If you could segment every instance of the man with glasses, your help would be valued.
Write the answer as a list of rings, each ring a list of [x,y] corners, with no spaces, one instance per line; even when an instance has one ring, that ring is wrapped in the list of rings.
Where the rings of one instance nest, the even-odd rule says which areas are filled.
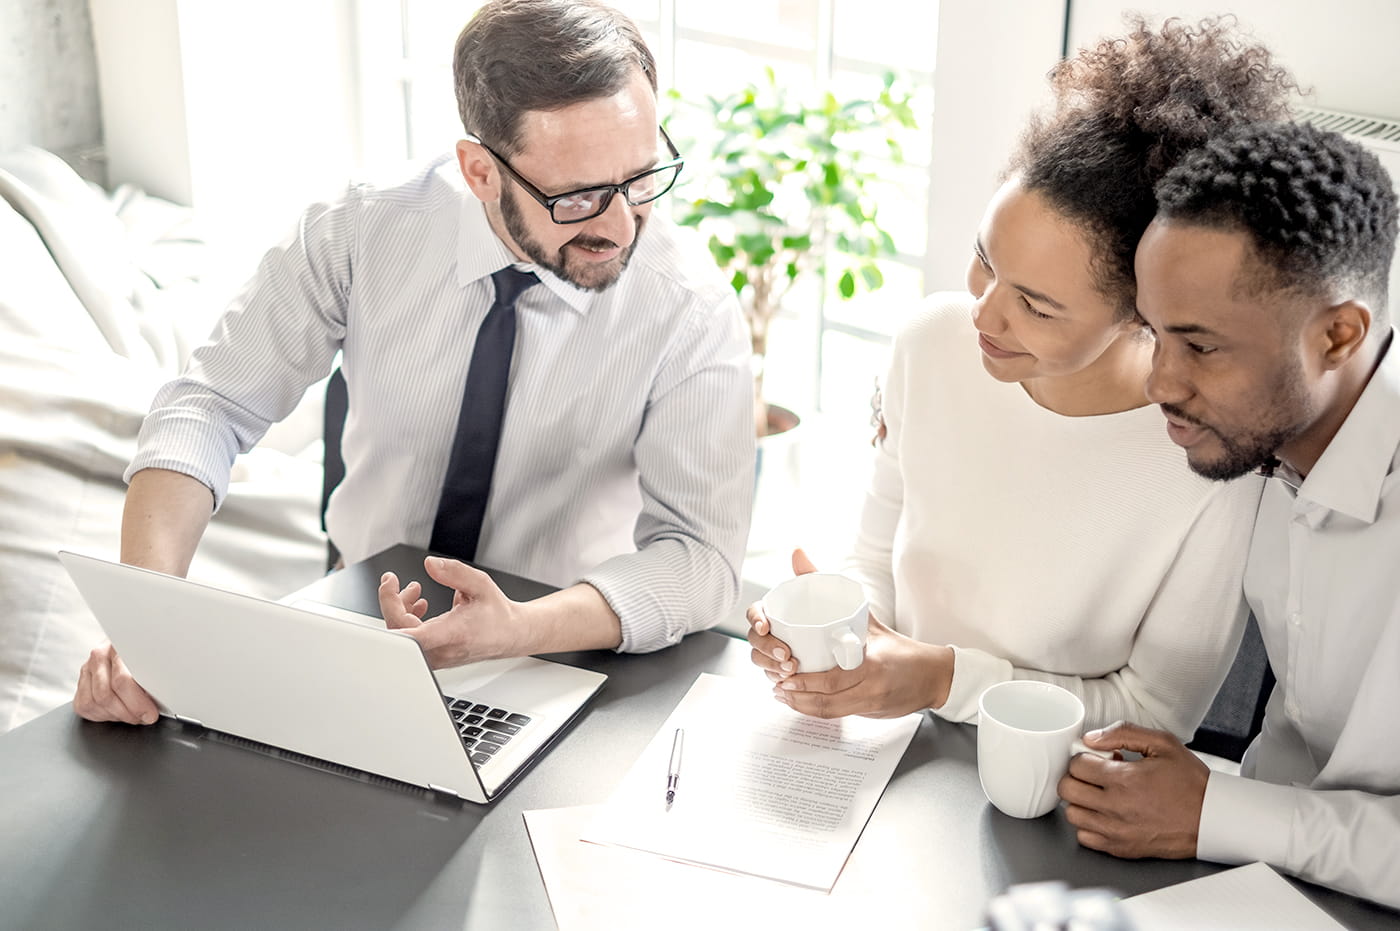
[[[711,624],[736,600],[752,492],[754,447],[749,352],[735,298],[701,248],[685,244],[651,204],[673,187],[683,160],[656,120],[656,64],[632,22],[602,4],[564,0],[495,0],[482,8],[458,37],[454,58],[457,98],[468,139],[406,181],[390,186],[355,185],[339,201],[311,206],[290,238],[272,250],[183,375],[158,393],[129,471],[121,559],[181,575],[228,487],[230,463],[295,406],[305,389],[331,371],[338,351],[349,398],[342,445],[346,475],[328,501],[328,535],[348,563],[403,541],[457,558],[427,560],[427,574],[458,591],[452,611],[427,620],[419,584],[386,576],[379,598],[388,623],[411,631],[436,667],[490,657],[581,649],[655,650]],[[155,721],[157,708],[105,644],[84,664],[75,698],[77,712],[93,720]],[[458,560],[470,560],[564,587],[532,602],[511,602],[486,577]]]

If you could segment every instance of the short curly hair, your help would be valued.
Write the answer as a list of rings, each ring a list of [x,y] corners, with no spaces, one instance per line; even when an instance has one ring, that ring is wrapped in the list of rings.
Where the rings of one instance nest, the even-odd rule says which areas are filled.
[[[1225,133],[1184,157],[1157,185],[1158,217],[1168,221],[1180,221],[1218,229],[1243,230],[1250,235],[1262,278],[1252,276],[1240,285],[1317,294],[1338,286],[1370,302],[1379,320],[1386,318],[1388,276],[1397,239],[1397,198],[1391,179],[1375,154],[1354,141],[1305,123],[1245,125]]]
[[[1021,139],[1009,168],[1026,190],[1034,192],[1087,233],[1095,258],[1092,267],[1097,288],[1126,320],[1136,315],[1135,249],[1156,211],[1153,187],[1178,159],[1216,133],[1242,123],[1287,119],[1290,96],[1300,89],[1288,71],[1274,63],[1269,49],[1240,37],[1234,17],[1207,18],[1194,26],[1172,18],[1153,30],[1141,16],[1129,17],[1130,32],[1122,38],[1104,40],[1060,64],[1049,75],[1056,102],[1050,112],[1033,119]]]

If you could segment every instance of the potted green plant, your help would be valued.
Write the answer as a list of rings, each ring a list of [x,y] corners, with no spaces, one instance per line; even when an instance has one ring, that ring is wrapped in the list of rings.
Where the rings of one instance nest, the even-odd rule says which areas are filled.
[[[915,127],[910,94],[899,89],[892,73],[886,74],[875,96],[841,101],[828,92],[814,101],[801,100],[780,85],[770,67],[763,81],[751,83],[726,98],[711,97],[695,107],[703,112],[702,143],[688,154],[697,170],[679,212],[679,222],[708,234],[708,246],[717,264],[728,273],[748,322],[754,359],[756,428],[760,436],[796,425],[796,416],[765,401],[762,380],[771,320],[780,312],[785,295],[805,276],[814,276],[821,290],[846,300],[862,289],[877,290],[885,282],[878,260],[896,254],[895,242],[878,220],[878,206],[869,188],[888,174],[888,165],[903,163],[900,134]]]

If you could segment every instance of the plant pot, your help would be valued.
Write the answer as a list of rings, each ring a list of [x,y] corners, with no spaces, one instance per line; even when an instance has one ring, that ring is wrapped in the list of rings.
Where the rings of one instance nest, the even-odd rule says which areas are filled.
[[[781,452],[776,449],[772,458],[790,458],[796,449],[794,439],[786,436],[802,423],[800,416],[788,408],[770,403],[764,403],[763,427],[759,430],[755,464],[755,494],[757,494],[758,484],[762,472],[766,449],[773,447],[779,448]]]
[[[759,552],[788,545],[793,511],[798,505],[800,478],[800,440],[803,432],[796,429],[802,420],[799,415],[787,408],[770,403],[766,405],[768,432],[759,436],[756,459],[752,526],[749,545],[750,552]]]
[[[766,430],[760,433],[759,439],[763,440],[767,437],[783,434],[797,427],[801,422],[800,416],[791,410],[776,404],[766,403],[764,406],[766,410]]]

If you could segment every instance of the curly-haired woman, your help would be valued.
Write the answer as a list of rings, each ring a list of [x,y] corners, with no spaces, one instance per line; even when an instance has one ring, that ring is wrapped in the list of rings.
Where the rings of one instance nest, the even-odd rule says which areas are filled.
[[[872,607],[865,662],[856,669],[804,674],[770,632],[760,602],[749,610],[754,662],[770,674],[777,698],[809,714],[889,716],[925,708],[954,721],[976,720],[978,696],[994,682],[1028,677],[1058,683],[1084,699],[1087,728],[1125,719],[1191,737],[1227,670],[1247,616],[1240,595],[1243,560],[1260,488],[1253,477],[1222,485],[1192,475],[1144,391],[1154,345],[1135,309],[1134,251],[1155,210],[1153,185],[1183,154],[1229,126],[1285,116],[1295,84],[1265,48],[1242,39],[1228,19],[1151,27],[1138,19],[1128,35],[1082,51],[1052,72],[1055,106],[1030,124],[973,242],[966,294],[938,294],[898,333],[883,391],[882,433],[850,569],[866,586]]]

